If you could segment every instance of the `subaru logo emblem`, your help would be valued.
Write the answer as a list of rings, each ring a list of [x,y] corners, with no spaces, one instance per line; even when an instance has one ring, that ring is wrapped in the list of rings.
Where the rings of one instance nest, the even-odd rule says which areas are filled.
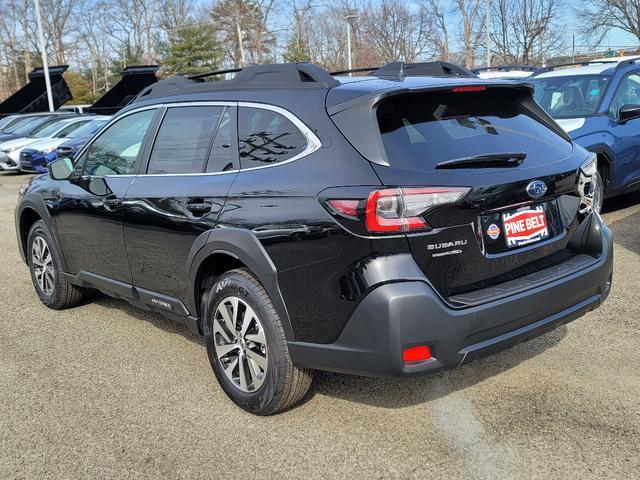
[[[536,199],[541,197],[547,192],[547,188],[546,184],[542,181],[538,180],[534,180],[527,185],[526,190],[530,197]]]

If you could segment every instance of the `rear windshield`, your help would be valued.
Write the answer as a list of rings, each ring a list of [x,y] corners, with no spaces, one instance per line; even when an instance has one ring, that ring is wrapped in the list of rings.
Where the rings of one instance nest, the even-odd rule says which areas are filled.
[[[535,99],[552,117],[560,119],[584,117],[595,113],[608,84],[610,77],[605,75],[579,75],[575,76],[561,76],[533,78],[527,81],[535,86]]]
[[[421,171],[430,171],[440,162],[490,154],[522,152],[527,154],[527,164],[531,157],[543,157],[547,160],[562,159],[569,155],[572,149],[571,143],[546,126],[536,115],[521,103],[522,95],[505,89],[498,93],[482,92],[466,92],[462,93],[436,92],[400,95],[384,101],[377,109],[377,117],[383,143],[391,167]]]

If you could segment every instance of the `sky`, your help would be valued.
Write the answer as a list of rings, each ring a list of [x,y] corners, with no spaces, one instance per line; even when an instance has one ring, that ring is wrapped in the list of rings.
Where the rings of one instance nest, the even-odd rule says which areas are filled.
[[[568,48],[571,48],[571,37],[575,32],[577,49],[579,45],[582,49],[587,47],[587,41],[581,37],[580,32],[584,29],[581,25],[580,10],[584,8],[585,0],[560,0],[570,20],[566,33],[568,37],[566,43]],[[604,50],[610,47],[613,49],[618,49],[622,47],[633,47],[637,48],[640,44],[638,40],[635,36],[620,29],[616,28],[611,30],[603,39],[599,46],[598,50]]]
[[[623,31],[619,29],[612,29],[605,40],[603,41],[603,45],[622,46],[639,46],[638,39],[633,35],[629,33]]]

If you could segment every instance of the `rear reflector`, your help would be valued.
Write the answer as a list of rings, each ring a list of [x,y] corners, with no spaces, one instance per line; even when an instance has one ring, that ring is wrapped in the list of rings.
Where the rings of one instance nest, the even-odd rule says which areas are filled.
[[[428,360],[431,358],[431,352],[429,346],[416,346],[404,350],[403,355],[403,359],[405,364],[411,364],[420,362]]]
[[[471,92],[484,91],[488,88],[484,85],[477,85],[473,86],[467,86],[453,87],[452,92],[456,93]]]
[[[350,217],[356,217],[358,214],[359,200],[335,199],[331,199],[326,202],[338,213],[345,216]]]

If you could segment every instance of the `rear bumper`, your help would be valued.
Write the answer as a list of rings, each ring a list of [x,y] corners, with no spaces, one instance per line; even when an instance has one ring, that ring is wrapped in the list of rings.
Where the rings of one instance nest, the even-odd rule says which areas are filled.
[[[466,308],[453,308],[442,300],[426,281],[400,281],[379,286],[369,293],[359,304],[336,342],[329,344],[317,344],[301,342],[289,342],[289,349],[293,360],[297,365],[315,369],[374,376],[393,377],[429,373],[457,366],[528,340],[573,320],[598,307],[606,298],[610,291],[613,266],[613,245],[610,230],[597,219],[597,233],[601,238],[601,253],[591,261],[555,277],[535,274],[542,281],[535,283],[532,278],[528,288],[515,289],[484,303]],[[403,349],[419,345],[428,345],[432,351],[432,358],[419,364],[403,365]]]

